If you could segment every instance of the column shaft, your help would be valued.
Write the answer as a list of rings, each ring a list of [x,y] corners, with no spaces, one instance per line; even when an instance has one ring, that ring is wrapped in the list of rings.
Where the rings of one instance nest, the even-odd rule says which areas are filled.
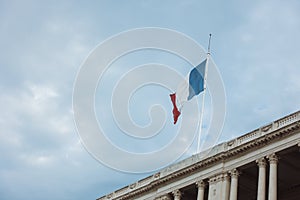
[[[269,200],[277,200],[277,169],[278,157],[274,154],[273,154],[269,156],[268,157],[270,163],[269,180],[269,192],[268,194]]]
[[[223,181],[222,190],[221,199],[224,200],[229,200],[230,188],[230,177],[227,173],[223,175]]]
[[[266,160],[263,158],[260,159],[256,161],[258,165],[259,169],[258,181],[257,200],[265,200],[266,192]]]
[[[231,178],[230,193],[230,198],[228,199],[233,200],[237,200],[238,188],[238,178],[239,174],[237,170],[235,169],[231,171]]]
[[[205,183],[202,179],[200,182],[199,180],[196,184],[198,188],[197,199],[198,200],[204,200],[205,185]]]
[[[216,191],[215,186],[216,182],[215,178],[210,178],[209,181],[209,185],[208,196],[208,200],[213,200],[216,193]]]

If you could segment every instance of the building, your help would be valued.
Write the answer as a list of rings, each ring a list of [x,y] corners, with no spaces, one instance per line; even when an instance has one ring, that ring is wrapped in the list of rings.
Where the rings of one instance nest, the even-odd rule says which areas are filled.
[[[213,200],[277,200],[300,200],[300,111],[298,111],[235,139],[218,145],[213,147],[206,156],[202,157],[197,154],[178,163],[170,166],[144,179],[138,181],[103,197],[98,198],[98,200],[125,200],[129,199],[146,200]]]

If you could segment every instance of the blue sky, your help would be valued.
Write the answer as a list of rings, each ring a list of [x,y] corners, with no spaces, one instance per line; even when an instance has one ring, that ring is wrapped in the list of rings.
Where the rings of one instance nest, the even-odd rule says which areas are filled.
[[[91,51],[108,37],[133,28],[150,27],[162,27],[176,30],[189,36],[206,48],[209,33],[213,33],[212,44],[212,56],[222,75],[227,97],[226,118],[220,141],[228,140],[243,134],[283,116],[298,110],[300,106],[300,62],[299,58],[300,46],[300,2],[296,0],[237,1],[201,1],[197,0],[177,1],[135,1],[123,1],[0,1],[0,111],[0,199],[94,199],[148,175],[123,173],[109,168],[95,160],[84,148],[76,131],[73,119],[72,102],[73,85],[80,67]],[[143,51],[118,63],[127,66],[162,60],[176,68],[184,75],[188,72],[191,66],[180,68],[181,64],[187,64],[178,59],[160,52],[151,52]],[[142,113],[147,112],[149,105],[131,106],[133,118],[142,124],[148,119]],[[166,91],[158,87],[159,92],[153,101],[168,102],[163,95]],[[105,124],[107,130],[115,134],[115,123],[108,118]],[[134,146],[123,143],[124,147],[134,151],[140,151],[138,143]],[[133,100],[139,102],[146,98],[137,94]],[[99,96],[109,94],[109,90],[99,90]],[[156,149],[150,144],[146,150]],[[171,115],[167,112],[167,120],[171,120]],[[171,133],[176,127],[164,131]],[[121,144],[122,140],[115,139],[116,143]],[[166,104],[166,111],[172,107]],[[169,139],[165,136],[162,143]]]

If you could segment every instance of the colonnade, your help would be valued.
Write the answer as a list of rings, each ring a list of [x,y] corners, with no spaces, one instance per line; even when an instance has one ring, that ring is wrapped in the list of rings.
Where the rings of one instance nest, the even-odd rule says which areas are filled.
[[[205,180],[200,180],[194,183],[197,187],[197,200],[204,200],[205,194],[205,187],[209,186],[208,187],[208,200],[237,200],[238,194],[238,178],[240,174],[237,168],[232,170],[215,176]],[[258,179],[257,196],[257,200],[265,200],[268,193],[268,200],[277,200],[277,173],[278,157],[276,154],[272,154],[266,157],[261,158],[256,161],[258,168]],[[181,200],[184,195],[180,189],[178,189],[173,191],[171,195],[168,194],[157,199],[164,200]],[[268,192],[266,186],[267,188],[266,180],[268,161],[269,163],[269,177]]]

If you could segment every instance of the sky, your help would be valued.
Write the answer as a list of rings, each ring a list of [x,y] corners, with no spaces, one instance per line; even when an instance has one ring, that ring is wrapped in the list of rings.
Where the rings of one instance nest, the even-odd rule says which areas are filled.
[[[170,29],[180,32],[192,38],[206,49],[208,36],[212,32],[211,55],[220,72],[226,92],[226,118],[218,143],[232,139],[298,110],[300,106],[300,62],[299,58],[300,46],[300,2],[296,0],[264,0],[242,1],[238,0],[220,1],[215,0],[209,1],[197,0],[175,1],[142,0],[116,1],[0,1],[0,162],[0,200],[15,199],[60,199],[64,200],[95,199],[147,176],[152,173],[126,173],[113,169],[98,161],[86,150],[76,129],[72,103],[74,84],[81,66],[95,48],[109,37],[131,29],[147,27],[158,27]],[[125,71],[135,66],[150,63],[159,63],[166,64],[185,76],[191,68],[190,64],[175,56],[161,51],[144,50],[123,57],[112,65],[96,91],[96,114],[108,137],[116,144],[129,151],[144,153],[160,148],[175,136],[171,135],[179,128],[172,124],[171,106],[168,95],[170,91],[160,86],[146,86],[135,92],[127,105],[133,121],[142,126],[149,123],[148,112],[152,102],[163,105],[165,112],[164,136],[158,136],[157,140],[138,142],[125,139],[109,111],[111,92],[115,83]],[[211,105],[208,100],[203,126],[209,124]],[[192,155],[195,151],[195,142],[180,159]],[[143,80],[146,76],[133,78]],[[164,74],[167,80],[169,74]],[[121,157],[120,162],[125,162]],[[154,95],[148,96],[149,92]]]

